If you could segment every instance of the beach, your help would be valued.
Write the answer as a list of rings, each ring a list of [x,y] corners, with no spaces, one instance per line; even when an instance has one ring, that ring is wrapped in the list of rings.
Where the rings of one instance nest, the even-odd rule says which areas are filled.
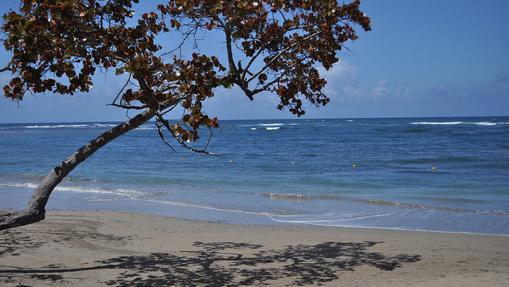
[[[300,225],[241,225],[189,220],[124,212],[90,211],[51,211],[44,222],[0,232],[0,286],[234,286],[239,285],[314,286],[506,286],[509,279],[509,237],[504,236],[356,228],[346,228]]]
[[[446,1],[433,10],[427,1],[261,1],[88,1],[10,0],[1,3],[3,49],[0,53],[0,82],[2,89],[0,108],[0,287],[78,286],[149,287],[186,286],[376,286],[380,287],[425,286],[509,286],[509,112],[509,65],[507,33],[509,2],[500,0],[481,5],[466,5],[461,1]]]
[[[0,232],[0,286],[351,286],[506,286],[509,281],[509,202],[507,174],[509,158],[507,141],[509,118],[462,118],[266,120],[226,121],[209,146],[218,157],[170,151],[160,142],[153,123],[147,124],[101,149],[56,187],[48,204],[46,220],[40,223]],[[0,210],[22,210],[46,172],[81,145],[117,123],[60,123],[56,124],[0,124]],[[302,136],[316,131],[329,135],[319,138]]]

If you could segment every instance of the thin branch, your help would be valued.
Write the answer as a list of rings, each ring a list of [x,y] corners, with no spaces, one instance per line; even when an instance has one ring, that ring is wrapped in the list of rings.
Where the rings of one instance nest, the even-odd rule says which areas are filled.
[[[163,116],[174,109],[176,106],[177,108],[178,103],[178,102],[176,103],[169,108],[165,111],[160,112],[160,115]]]
[[[279,9],[276,10],[280,13],[280,14],[284,21],[288,21],[287,20],[283,12]]]
[[[136,106],[126,105],[114,103],[110,104],[107,105],[112,106],[113,106],[129,110],[133,109],[134,110],[140,110],[148,108],[148,106]]]
[[[0,72],[11,71],[13,71],[13,68],[11,67],[12,63],[12,60],[10,60],[5,66],[5,67],[0,68]]]
[[[294,48],[300,45],[304,42],[320,34],[323,31],[318,31],[314,33],[309,35],[301,40],[291,45],[285,49],[281,51],[270,60],[262,69],[247,80],[247,83],[251,82],[252,80],[256,78],[267,69],[269,68],[269,66],[285,53]]]
[[[159,117],[156,121],[157,131],[158,129],[158,134],[161,139],[169,148],[175,152],[177,152],[169,143],[164,136],[164,134],[162,130],[163,127],[161,123]]]
[[[270,40],[258,50],[256,54],[251,58],[243,72],[241,79],[245,81],[246,73],[250,73],[251,77],[253,74],[249,72],[249,69],[254,62],[257,58],[272,41],[273,40]]]
[[[161,54],[162,57],[173,53],[181,49],[186,42],[188,38],[192,35],[194,35],[196,38],[196,34],[198,30],[199,26],[195,26],[190,30],[183,33],[184,37],[177,47],[167,52]]]
[[[0,72],[11,71],[13,71],[13,69],[8,65],[2,68],[0,68]]]
[[[112,103],[113,106],[117,101],[120,96],[129,83],[131,79],[132,74],[130,73],[129,72],[129,76],[126,82],[116,96]]]
[[[210,143],[213,133],[212,134],[212,130],[209,126],[208,128],[209,132],[209,136],[206,144],[204,148],[202,149],[205,150],[208,148],[208,147]]]
[[[264,50],[267,47],[271,44],[274,39],[273,38],[270,40],[261,47],[260,48],[257,52],[250,60],[245,69],[243,69],[243,73],[241,77],[241,79],[245,80],[246,73],[248,73],[252,76],[253,74],[248,70],[257,58]],[[285,34],[292,31],[297,30],[303,29],[307,27],[311,27],[311,25],[306,25],[308,26],[300,26],[290,29],[288,29],[284,32]]]
[[[213,156],[216,156],[216,154],[209,152],[204,149],[197,149],[188,145],[180,138],[176,135],[170,126],[168,121],[162,117],[159,113],[156,113],[156,116],[158,119],[164,126],[175,139],[181,146],[187,149],[197,153],[201,153]]]
[[[274,84],[278,82],[285,76],[286,76],[286,73],[281,74],[281,75],[270,82],[266,84],[261,88],[256,89],[252,92],[255,94],[256,94],[265,90]]]

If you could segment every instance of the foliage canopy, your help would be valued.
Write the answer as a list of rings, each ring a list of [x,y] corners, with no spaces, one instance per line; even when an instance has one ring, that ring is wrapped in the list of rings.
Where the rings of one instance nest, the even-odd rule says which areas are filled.
[[[12,71],[12,80],[2,88],[6,97],[19,101],[28,93],[42,93],[49,92],[72,95],[77,92],[88,92],[93,86],[94,74],[99,69],[114,70],[117,75],[127,75],[128,80],[111,105],[126,109],[151,109],[156,111],[158,126],[165,127],[181,143],[197,140],[200,126],[211,128],[218,126],[217,118],[209,118],[202,110],[203,102],[214,95],[221,88],[239,87],[248,98],[253,99],[255,95],[266,92],[277,95],[279,99],[278,109],[286,109],[299,116],[304,114],[303,98],[318,106],[328,104],[329,98],[322,92],[327,81],[321,77],[318,66],[329,69],[338,61],[337,53],[347,41],[357,39],[356,24],[366,31],[370,30],[370,20],[360,9],[360,1],[340,5],[336,0],[313,1],[309,0],[231,0],[227,1],[209,0],[178,0],[162,1],[153,12],[144,13],[135,19],[136,0],[23,0],[18,11],[11,11],[4,16],[5,48],[12,53],[11,61],[2,71]],[[189,42],[196,41],[196,36],[207,32],[223,35],[218,44],[224,43],[224,55],[203,54],[197,51],[186,57],[178,50]],[[171,125],[161,115],[179,104],[185,111],[180,121]],[[157,37],[165,33],[171,36],[161,40]],[[176,49],[166,50],[173,45]]]

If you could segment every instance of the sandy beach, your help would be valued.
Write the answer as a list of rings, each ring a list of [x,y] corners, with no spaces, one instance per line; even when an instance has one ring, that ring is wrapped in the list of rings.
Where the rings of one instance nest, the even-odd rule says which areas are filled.
[[[509,237],[485,235],[438,233],[367,229],[317,227],[298,225],[235,225],[184,220],[129,213],[60,211],[49,213],[45,222],[0,232],[0,286],[235,286],[239,285],[314,286],[505,286],[509,280]]]

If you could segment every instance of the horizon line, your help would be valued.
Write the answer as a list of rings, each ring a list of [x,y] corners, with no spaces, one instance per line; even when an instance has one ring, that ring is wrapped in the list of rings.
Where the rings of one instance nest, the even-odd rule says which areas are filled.
[[[294,120],[298,121],[307,120],[331,120],[338,119],[343,120],[354,119],[419,119],[426,118],[430,119],[437,118],[447,119],[454,118],[498,118],[509,117],[509,115],[488,115],[484,116],[404,116],[376,117],[378,116],[370,117],[334,117],[312,118],[259,118],[237,119],[219,119],[220,123],[222,121],[277,121],[275,120],[284,121],[290,121]],[[126,120],[114,120],[112,121],[51,121],[29,122],[0,122],[0,125],[19,124],[47,124],[70,123],[121,123]],[[168,119],[171,121],[177,121],[180,119]],[[147,122],[153,122],[151,120]]]

